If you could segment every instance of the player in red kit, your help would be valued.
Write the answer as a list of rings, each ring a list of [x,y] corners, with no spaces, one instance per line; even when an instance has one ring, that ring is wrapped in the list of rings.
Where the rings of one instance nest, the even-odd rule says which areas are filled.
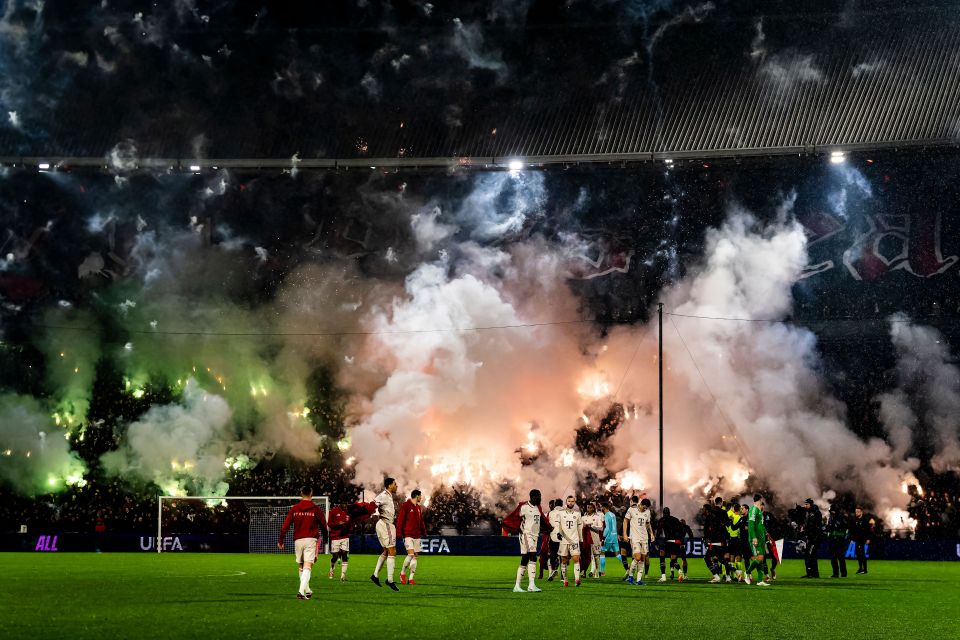
[[[312,591],[309,585],[312,566],[316,561],[318,553],[318,539],[322,533],[326,533],[327,527],[323,510],[312,501],[313,493],[312,488],[306,486],[301,488],[300,492],[302,500],[288,510],[282,526],[277,545],[280,550],[284,549],[284,539],[292,524],[294,530],[295,552],[300,574],[300,586],[297,597],[302,600],[311,599]]]
[[[349,551],[349,537],[353,524],[346,503],[340,503],[331,510],[328,521],[330,536],[331,551],[332,555],[330,563],[329,578],[333,580],[335,567],[338,559],[341,563],[340,581],[344,583],[347,579],[347,574]]]
[[[407,555],[402,566],[400,575],[401,583],[415,585],[414,576],[417,566],[417,555],[421,549],[421,539],[426,536],[426,531],[421,508],[422,494],[420,490],[413,490],[409,499],[401,507],[397,520],[397,531],[399,536],[403,538]],[[409,567],[409,577],[405,574]]]

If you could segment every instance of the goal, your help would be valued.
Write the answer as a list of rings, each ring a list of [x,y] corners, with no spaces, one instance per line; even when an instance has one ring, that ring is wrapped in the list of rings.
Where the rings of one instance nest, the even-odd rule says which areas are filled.
[[[162,552],[164,537],[194,534],[219,534],[232,542],[232,547],[242,550],[244,542],[248,553],[282,553],[276,546],[285,516],[290,508],[302,499],[298,496],[159,496],[156,550]],[[325,517],[329,517],[330,503],[328,496],[314,496],[313,501],[324,510]],[[294,549],[292,527],[285,537],[285,552]],[[328,551],[325,539],[324,552]]]

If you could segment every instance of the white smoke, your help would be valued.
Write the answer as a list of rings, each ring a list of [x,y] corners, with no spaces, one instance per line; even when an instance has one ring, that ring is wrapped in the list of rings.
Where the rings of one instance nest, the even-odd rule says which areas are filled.
[[[681,11],[666,21],[659,25],[648,41],[647,50],[651,58],[658,43],[666,33],[670,29],[683,24],[698,23],[702,22],[706,17],[712,13],[715,8],[715,4],[710,1],[700,3],[695,6],[687,6]]]
[[[767,56],[760,68],[761,76],[772,83],[788,88],[792,88],[797,85],[805,83],[820,82],[824,79],[823,72],[817,66],[813,55],[791,51]]]
[[[829,395],[817,375],[818,360],[811,332],[777,321],[791,311],[791,289],[807,262],[805,237],[801,226],[790,221],[763,228],[749,213],[735,207],[723,227],[708,232],[704,263],[663,295],[667,308],[677,314],[664,324],[668,437],[671,461],[668,494],[691,493],[720,484],[725,492],[742,492],[749,473],[788,501],[820,496],[825,489],[847,490],[870,499],[880,511],[902,502],[899,488],[903,476],[914,464],[892,458],[890,447],[880,440],[861,441],[845,426],[845,408]],[[616,450],[631,470],[645,472],[648,479],[655,468],[656,448],[632,446],[657,423],[655,414],[630,422],[616,435]],[[651,372],[626,384],[625,398],[652,405]],[[739,321],[685,318],[680,315],[743,319]]]
[[[48,493],[60,490],[66,485],[83,485],[86,468],[76,453],[70,451],[70,444],[63,436],[63,431],[55,426],[54,421],[34,398],[12,395],[0,396],[0,483],[7,484],[17,491],[28,495]]]
[[[953,363],[947,341],[937,329],[913,324],[905,314],[896,314],[890,318],[890,333],[898,358],[896,369],[899,388],[878,397],[881,403],[881,419],[897,452],[908,452],[915,444],[911,436],[915,434],[926,437],[933,450],[931,465],[937,472],[960,471],[960,369]],[[930,432],[917,431],[917,424],[922,424]]]
[[[135,143],[131,140],[126,140],[119,143],[112,148],[107,155],[107,160],[110,166],[114,171],[121,172],[128,172],[136,169],[139,163],[138,153]]]
[[[384,380],[367,399],[359,398],[356,409],[364,418],[351,433],[359,480],[374,486],[387,474],[398,478],[408,488],[467,482],[490,493],[501,483],[537,484],[546,490],[573,490],[580,462],[570,454],[581,406],[574,387],[581,364],[580,335],[576,329],[549,327],[473,331],[474,327],[509,326],[537,320],[544,311],[574,316],[577,305],[563,284],[564,269],[561,254],[542,241],[513,246],[507,251],[466,245],[457,264],[442,260],[421,266],[407,278],[403,295],[371,312],[366,324],[378,333],[367,340],[360,359],[384,373]],[[540,455],[535,464],[523,466],[520,449]]]
[[[478,326],[507,326],[576,316],[577,303],[566,286],[568,253],[539,239],[492,250],[469,242],[450,246],[442,259],[423,265],[407,278],[403,294],[372,309],[365,326],[378,334],[367,339],[359,358],[372,380],[354,400],[360,423],[352,432],[359,481],[375,486],[387,474],[427,489],[462,480],[493,493],[499,482],[510,482],[556,492],[571,489],[587,470],[613,476],[622,489],[653,492],[657,487],[655,328],[617,327],[601,341],[588,328],[575,326],[469,331]],[[779,321],[791,312],[791,288],[807,264],[806,239],[800,224],[788,221],[786,208],[777,223],[763,227],[746,211],[732,206],[727,223],[707,233],[704,262],[661,296],[672,313],[665,326],[667,436],[666,495],[683,509],[691,508],[691,498],[718,490],[734,494],[745,490],[749,479],[778,493],[784,500],[823,499],[831,491],[848,491],[871,502],[881,514],[905,504],[901,483],[917,465],[881,440],[862,441],[845,425],[845,409],[820,382],[815,337],[808,331]],[[576,427],[597,424],[615,400],[623,403],[627,417],[611,440],[613,454],[601,465],[572,454]],[[497,222],[505,213],[492,204],[492,185],[478,176],[477,190],[456,217],[470,229],[511,229]],[[759,322],[691,319],[681,315],[725,317]],[[523,454],[536,454],[533,464],[522,464]],[[344,382],[356,390],[360,373]]]
[[[503,80],[508,74],[508,70],[500,52],[489,48],[484,41],[482,32],[478,24],[465,24],[458,17],[453,20],[454,30],[451,42],[452,49],[465,60],[470,68],[486,69],[495,72],[499,79]]]
[[[136,421],[129,425],[121,447],[103,455],[102,461],[106,470],[116,475],[133,476],[155,483],[168,495],[185,495],[189,493],[208,495],[224,495],[228,487],[223,481],[228,457],[242,451],[236,435],[231,428],[231,409],[222,397],[206,392],[191,378],[185,385],[182,404],[154,406]]]
[[[441,210],[438,206],[415,214],[411,218],[411,225],[419,251],[426,252],[432,251],[437,245],[446,240],[457,231],[457,226],[440,222]]]

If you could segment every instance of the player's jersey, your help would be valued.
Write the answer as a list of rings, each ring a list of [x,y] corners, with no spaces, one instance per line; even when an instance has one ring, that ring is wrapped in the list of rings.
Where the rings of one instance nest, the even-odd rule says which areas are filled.
[[[674,516],[671,515],[662,517],[658,527],[666,540],[673,541],[683,541],[685,534],[684,528],[679,519]]]
[[[616,515],[611,511],[607,511],[604,515],[604,538],[606,542],[614,544],[618,542],[617,522]]]
[[[344,539],[349,537],[350,530],[352,526],[351,520],[347,511],[337,506],[330,511],[328,523],[330,536],[330,541]]]
[[[391,523],[395,522],[396,509],[394,501],[393,494],[386,490],[385,490],[378,495],[377,495],[374,501],[377,506],[380,518]]]
[[[726,512],[729,520],[726,528],[730,539],[739,538],[740,530],[739,522],[741,518],[739,511],[735,511],[732,507]]]
[[[560,510],[555,517],[554,525],[559,526],[560,538],[560,542],[577,543],[581,542],[582,520],[581,514],[575,511]]]
[[[309,538],[317,539],[321,532],[326,532],[327,526],[324,511],[311,500],[302,500],[290,508],[283,522],[277,542],[282,543],[292,524],[294,532],[294,540]]]
[[[628,520],[630,524],[630,539],[642,542],[649,542],[648,526],[651,521],[651,511],[641,511],[638,506],[634,505],[627,510],[624,520]]]
[[[602,539],[602,532],[604,528],[604,519],[603,514],[596,512],[595,513],[582,516],[582,521],[583,525],[591,529],[591,538],[593,544],[599,544]]]
[[[758,507],[754,505],[749,508],[748,517],[748,535],[751,540],[755,538],[758,540],[758,544],[765,544],[766,538],[765,522],[763,516],[763,511]]]
[[[535,536],[539,535],[541,527],[541,512],[539,508],[528,503],[524,503],[520,509],[520,535]]]
[[[565,510],[561,507],[555,507],[547,516],[548,520],[553,528],[553,530],[550,535],[550,539],[554,542],[560,542],[561,538],[561,534],[559,524],[558,515]]]

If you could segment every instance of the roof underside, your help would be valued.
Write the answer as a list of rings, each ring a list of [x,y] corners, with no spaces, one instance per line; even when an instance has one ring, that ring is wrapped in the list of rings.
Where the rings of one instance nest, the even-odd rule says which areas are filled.
[[[119,79],[77,81],[74,98],[52,111],[42,136],[23,128],[0,127],[0,163],[37,162],[102,165],[113,150],[142,165],[301,166],[388,166],[503,165],[515,157],[530,163],[608,162],[670,158],[792,154],[888,147],[955,145],[960,129],[960,26],[928,18],[905,29],[887,28],[859,37],[832,37],[808,50],[786,47],[776,51],[709,51],[688,55],[691,42],[717,36],[704,27],[665,45],[656,54],[619,57],[600,74],[557,63],[539,75],[535,68],[500,79],[491,71],[473,82],[469,91],[429,83],[430,68],[393,86],[384,80],[375,97],[358,92],[354,85],[326,86],[316,96],[242,93],[210,87],[191,92],[187,80],[177,83],[177,69],[165,68],[166,99],[131,85],[127,90]],[[576,33],[587,48],[604,36],[582,29]],[[244,78],[228,65],[220,71],[237,83]]]

